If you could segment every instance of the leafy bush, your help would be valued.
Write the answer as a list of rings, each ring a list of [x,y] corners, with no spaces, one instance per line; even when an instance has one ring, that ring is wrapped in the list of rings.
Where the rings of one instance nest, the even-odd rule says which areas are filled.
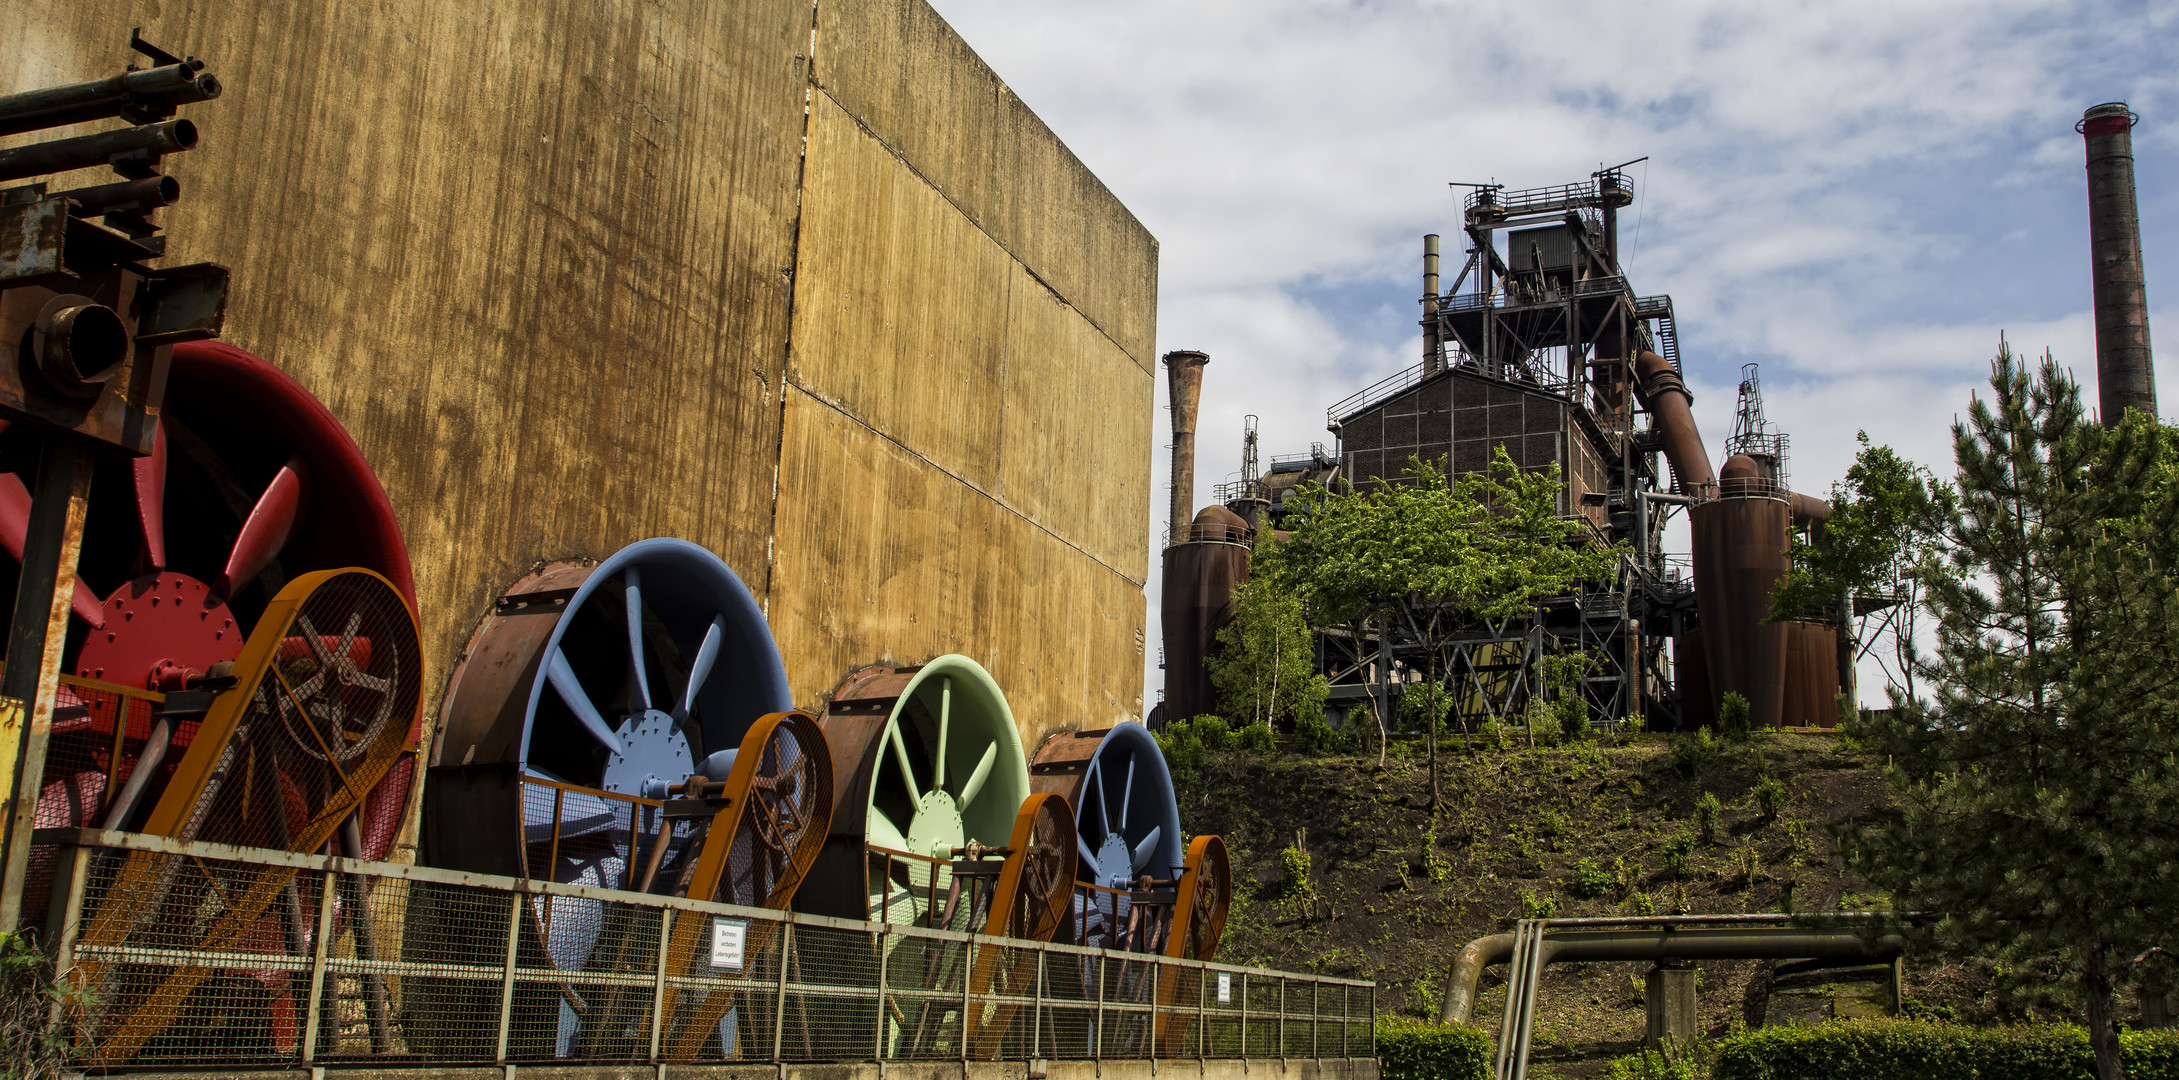
[[[1626,908],[1633,914],[1644,917],[1656,915],[1656,907],[1653,898],[1645,892],[1631,892],[1625,902]]]
[[[1719,734],[1730,741],[1744,741],[1751,736],[1750,716],[1751,710],[1749,701],[1741,694],[1729,691],[1722,696],[1718,717]]]
[[[1695,731],[1694,735],[1674,738],[1671,742],[1669,757],[1670,767],[1682,776],[1691,778],[1697,775],[1717,758],[1719,751],[1719,743],[1706,728]]]
[[[1297,835],[1296,840],[1281,851],[1280,860],[1283,878],[1282,897],[1298,917],[1315,917],[1319,901],[1312,878],[1312,860],[1304,844],[1305,837]]]
[[[1378,1017],[1375,1037],[1381,1080],[1489,1080],[1494,1050],[1489,1036],[1479,1029],[1462,1025],[1443,1025],[1392,1015]]]
[[[1660,852],[1664,868],[1669,875],[1675,878],[1684,877],[1689,859],[1694,849],[1695,837],[1684,829],[1665,840]]]
[[[1776,819],[1785,802],[1785,791],[1782,784],[1774,777],[1765,776],[1758,781],[1753,790],[1753,796],[1761,817],[1767,821]]]
[[[1269,728],[1262,725],[1247,725],[1238,731],[1219,716],[1206,714],[1168,724],[1156,737],[1176,784],[1186,785],[1199,776],[1209,752],[1236,749],[1255,752],[1268,751],[1272,745]]]
[[[1705,791],[1695,801],[1694,812],[1701,840],[1706,844],[1715,843],[1717,828],[1722,808],[1720,802],[1713,793]]]
[[[1815,1026],[1770,1028],[1725,1040],[1713,1047],[1713,1080],[1966,1080],[2092,1080],[2095,1074],[2093,1053],[2084,1030],[2062,1024],[1991,1029],[1899,1020],[1841,1020]],[[2179,1032],[2141,1031],[2121,1033],[2122,1057],[2130,1080],[2179,1080]]]
[[[1676,1060],[1658,1051],[1645,1048],[1637,1053],[1616,1059],[1611,1062],[1605,1075],[1606,1080],[1694,1080],[1696,1074],[1685,1058]]]
[[[1293,744],[1296,750],[1306,755],[1314,756],[1351,753],[1355,750],[1355,740],[1351,733],[1334,728],[1321,715],[1314,713],[1302,713],[1296,717]]]
[[[1575,896],[1586,900],[1603,896],[1614,891],[1616,883],[1611,875],[1599,867],[1592,859],[1584,858],[1575,863],[1570,889]]]
[[[1556,917],[1561,903],[1558,898],[1547,894],[1540,896],[1532,890],[1522,889],[1518,895],[1522,908],[1522,917],[1528,919],[1546,919]]]

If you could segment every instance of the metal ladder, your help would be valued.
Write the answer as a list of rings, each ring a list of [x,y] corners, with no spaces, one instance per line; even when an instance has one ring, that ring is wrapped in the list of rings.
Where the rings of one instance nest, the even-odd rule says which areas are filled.
[[[1656,318],[1656,339],[1659,355],[1669,361],[1675,371],[1682,371],[1681,358],[1677,338],[1674,316],[1668,312]]]

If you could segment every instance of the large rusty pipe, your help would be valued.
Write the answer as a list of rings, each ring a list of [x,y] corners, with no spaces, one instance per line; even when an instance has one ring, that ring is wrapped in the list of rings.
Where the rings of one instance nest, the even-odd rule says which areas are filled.
[[[1793,523],[1797,527],[1806,527],[1820,524],[1827,520],[1831,506],[1827,500],[1795,492],[1788,492],[1789,507]]]
[[[2156,400],[2130,132],[2135,119],[2123,101],[2088,108],[2076,129],[2084,136],[2090,210],[2090,228],[2100,414],[2104,425],[2117,425],[2129,407],[2156,417]]]
[[[1666,359],[1653,351],[1643,350],[1637,356],[1637,389],[1644,403],[1652,412],[1663,438],[1664,452],[1687,494],[1700,498],[1715,492],[1716,479],[1691,411],[1692,397],[1679,374]]]
[[[1195,453],[1195,434],[1204,366],[1208,363],[1208,355],[1199,351],[1175,350],[1162,357],[1168,369],[1171,405],[1172,451],[1168,544],[1185,543],[1193,514],[1193,473]]]
[[[1633,927],[1621,929],[1548,930],[1541,943],[1542,963],[1600,961],[1844,958],[1887,959],[1904,953],[1905,939],[1898,931],[1887,928],[1873,933],[1850,929],[1819,930],[1795,925],[1739,925],[1715,927]],[[1468,1023],[1484,968],[1511,960],[1514,934],[1498,934],[1476,939],[1460,952],[1451,974],[1440,1019],[1441,1023]]]

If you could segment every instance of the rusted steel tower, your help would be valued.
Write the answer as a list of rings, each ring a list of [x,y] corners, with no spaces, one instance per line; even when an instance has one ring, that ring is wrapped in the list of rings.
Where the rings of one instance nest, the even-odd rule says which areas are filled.
[[[2106,425],[2118,424],[2129,407],[2156,416],[2156,398],[2131,146],[2131,127],[2139,120],[2122,101],[2091,106],[2075,128],[2084,136],[2088,182],[2100,416]]]

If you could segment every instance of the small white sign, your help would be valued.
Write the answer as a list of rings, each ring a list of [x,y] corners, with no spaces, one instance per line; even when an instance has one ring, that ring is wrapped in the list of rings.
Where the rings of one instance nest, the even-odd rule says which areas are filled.
[[[1222,1004],[1231,1003],[1231,973],[1222,972],[1217,975],[1217,1001]]]
[[[744,966],[744,948],[747,926],[746,920],[722,917],[715,917],[712,924],[710,962],[712,967],[738,973]]]

